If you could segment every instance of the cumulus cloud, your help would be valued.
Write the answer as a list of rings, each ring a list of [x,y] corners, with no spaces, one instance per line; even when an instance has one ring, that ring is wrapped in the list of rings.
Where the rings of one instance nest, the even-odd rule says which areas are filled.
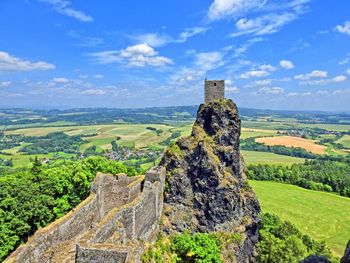
[[[210,20],[217,20],[229,17],[241,15],[253,9],[255,9],[261,7],[266,4],[267,0],[214,0],[210,7],[207,15]]]
[[[101,64],[122,63],[126,63],[127,66],[132,67],[143,67],[147,66],[160,67],[173,64],[173,61],[169,58],[163,56],[159,56],[157,51],[146,43],[142,43],[144,44],[139,44],[132,46],[127,47],[126,49],[119,50],[105,51],[93,53],[90,54],[91,57],[95,58],[97,63]]]
[[[350,76],[350,69],[348,69],[347,71],[347,75],[348,73]]]
[[[172,37],[166,34],[152,33],[146,33],[148,34],[143,34],[130,37],[140,43],[145,43],[153,47],[158,47],[163,46],[173,41]]]
[[[281,68],[286,69],[293,69],[294,67],[294,65],[292,61],[285,60],[281,60],[280,63],[279,62]]]
[[[250,83],[247,85],[245,86],[248,87],[258,87],[271,85],[272,81],[271,79],[266,79],[264,80],[255,80],[255,81]]]
[[[280,94],[284,93],[284,89],[280,87],[263,87],[258,90],[256,94]]]
[[[8,87],[13,83],[10,81],[2,81],[4,82],[0,82],[0,88],[3,88]]]
[[[271,73],[272,72],[277,70],[277,68],[271,65],[267,64],[262,64],[264,65],[257,66],[252,69],[252,70],[242,73],[239,77],[239,78],[244,79],[254,78],[258,77],[262,77],[270,75]]]
[[[260,77],[262,77],[270,75],[270,72],[263,70],[252,70],[241,74],[240,77],[240,78],[245,79]]]
[[[327,78],[328,74],[328,72],[327,71],[315,70],[307,74],[302,74],[294,76],[295,79],[298,80],[308,80],[312,78]]]
[[[67,0],[37,0],[51,5],[56,12],[63,15],[74,18],[82,22],[90,22],[94,19],[90,16],[81,11],[75,9],[71,7],[71,2]]]
[[[347,77],[346,79],[346,76],[342,75],[341,75],[334,77],[332,80],[332,82],[342,82],[346,81]]]
[[[257,67],[259,70],[265,71],[269,71],[271,72],[277,70],[276,67],[273,66],[268,64],[264,64]]]
[[[345,25],[337,25],[335,28],[335,30],[341,33],[345,34],[350,35],[350,21],[347,21],[343,24]]]
[[[36,62],[32,62],[18,58],[9,54],[5,52],[0,51],[0,72],[3,71],[24,71],[45,70],[50,70],[55,68],[55,65],[48,63],[40,61]]]
[[[332,83],[339,83],[343,82],[347,80],[347,77],[343,75],[338,75],[338,76],[328,79],[317,79],[305,80],[300,82],[301,85],[324,85]]]

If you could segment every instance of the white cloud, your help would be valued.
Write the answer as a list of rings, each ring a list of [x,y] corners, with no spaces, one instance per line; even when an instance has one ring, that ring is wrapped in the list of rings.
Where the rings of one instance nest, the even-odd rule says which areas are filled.
[[[102,79],[104,76],[100,74],[95,74],[94,73],[93,78],[98,79]]]
[[[293,69],[294,67],[294,65],[292,61],[285,60],[281,60],[279,64],[280,64],[281,68],[286,69]]]
[[[67,83],[70,81],[66,78],[62,77],[56,77],[55,79],[54,77],[52,81],[58,83]]]
[[[254,18],[254,19],[243,18],[239,19],[236,23],[237,32],[230,35],[233,37],[248,34],[262,35],[271,34],[280,31],[283,26],[294,20],[298,18],[298,15],[295,13],[289,12],[285,12],[281,14],[269,14]]]
[[[139,43],[145,43],[153,47],[158,47],[163,46],[173,41],[172,37],[168,35],[164,34],[152,33],[146,33],[148,34],[143,34],[135,36],[130,37],[135,40]]]
[[[174,41],[177,42],[182,43],[187,41],[188,39],[189,38],[194,36],[198,34],[204,33],[211,28],[207,27],[192,27],[194,28],[189,28],[185,29],[185,31],[179,34],[178,39]]]
[[[327,79],[319,79],[315,80],[315,79],[301,81],[299,84],[304,85],[324,85],[332,83],[338,83],[343,82],[347,80],[346,76],[342,75],[339,75],[333,78]]]
[[[225,88],[225,92],[228,94],[235,94],[239,93],[240,89],[237,87],[235,86],[231,87],[229,86]]]
[[[348,58],[345,58],[338,63],[340,65],[344,65],[350,63],[350,57],[346,57]],[[346,55],[349,56],[350,56],[350,54]]]
[[[214,1],[211,5],[208,12],[208,18],[211,20],[217,20],[229,17],[241,15],[253,9],[254,8],[255,9],[260,7],[264,5],[268,1],[266,0],[214,0]]]
[[[153,49],[152,47],[145,43],[139,44],[132,46],[130,46],[125,49],[99,52],[89,54],[96,59],[97,63],[102,64],[121,63],[126,62],[127,66],[134,67],[142,67],[149,66],[160,67],[168,65],[173,64],[173,61],[169,58],[162,56],[158,56],[158,52]]]
[[[0,88],[4,88],[9,86],[13,83],[10,81],[2,81],[4,82],[0,82]]]
[[[332,80],[332,82],[342,82],[346,81],[347,77],[346,79],[346,76],[342,75],[341,75],[334,77]]]
[[[263,87],[258,90],[257,94],[280,94],[284,93],[284,89],[279,87]]]
[[[315,70],[307,74],[302,74],[294,76],[295,79],[298,80],[308,80],[312,78],[326,78],[328,76],[328,72],[327,71]]]
[[[341,33],[345,34],[350,35],[350,21],[347,21],[343,24],[345,25],[337,25],[335,28],[335,30]]]
[[[270,75],[271,74],[267,71],[263,70],[252,70],[241,74],[240,77],[240,78],[245,79],[253,78],[258,77],[262,77]]]
[[[187,28],[176,37],[173,37],[167,34],[151,33],[143,34],[129,37],[132,38],[130,39],[136,40],[137,43],[145,43],[152,47],[159,47],[164,46],[170,43],[184,43],[190,38],[198,34],[204,33],[211,28],[207,27],[194,27],[192,28]]]
[[[106,90],[98,89],[87,89],[89,90],[85,90],[81,92],[81,94],[86,95],[104,95],[108,92]]]
[[[348,73],[350,76],[350,69],[348,69],[347,71],[347,75]]]
[[[266,79],[264,80],[255,80],[255,81],[250,83],[247,85],[245,86],[248,87],[258,87],[271,85],[272,81],[271,79]]]
[[[261,65],[257,67],[258,69],[263,71],[267,71],[271,72],[276,70],[276,67],[273,66],[268,64],[264,64],[262,65]]]
[[[43,70],[47,70],[54,69],[55,65],[48,63],[40,61],[38,62],[32,62],[15,57],[5,52],[0,51],[0,72],[3,71],[24,71]]]
[[[196,54],[195,59],[195,65],[196,67],[202,69],[200,70],[207,71],[212,70],[219,67],[223,65],[223,60],[222,62],[223,56],[224,55],[220,52],[204,52]]]
[[[38,1],[43,2],[51,5],[54,9],[54,10],[60,14],[70,17],[74,18],[82,22],[90,22],[94,19],[90,16],[81,11],[75,9],[71,7],[71,2],[67,0],[40,0]]]

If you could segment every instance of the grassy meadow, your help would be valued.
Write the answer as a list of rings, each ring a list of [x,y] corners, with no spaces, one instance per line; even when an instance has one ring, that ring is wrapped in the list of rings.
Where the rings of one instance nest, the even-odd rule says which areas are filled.
[[[261,181],[249,181],[257,195],[261,205],[263,212],[271,212],[276,214],[285,220],[289,220],[305,233],[317,240],[325,240],[326,244],[330,247],[336,256],[342,256],[346,245],[350,237],[350,198],[342,197],[334,194],[316,191],[308,190],[295,186],[273,182]]]
[[[280,155],[272,153],[264,152],[250,151],[242,150],[241,152],[245,160],[246,165],[247,164],[262,164],[279,165],[283,165],[287,166],[291,165],[295,163],[304,163],[305,159],[301,158],[292,157],[284,155]]]

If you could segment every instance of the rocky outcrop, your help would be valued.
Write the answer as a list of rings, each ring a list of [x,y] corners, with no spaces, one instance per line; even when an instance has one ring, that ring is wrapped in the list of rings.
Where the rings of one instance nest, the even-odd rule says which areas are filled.
[[[327,257],[319,255],[311,255],[307,257],[298,263],[331,263]]]
[[[209,232],[213,231],[224,232],[238,232],[242,234],[243,239],[242,243],[235,252],[237,262],[247,262],[253,259],[255,245],[258,241],[258,227],[260,223],[260,207],[257,199],[253,191],[247,182],[245,172],[245,165],[239,150],[239,141],[241,124],[236,105],[232,100],[223,99],[213,101],[207,104],[203,104],[199,107],[196,120],[193,127],[191,136],[180,139],[168,148],[160,164],[166,168],[166,177],[164,197],[164,203],[163,231],[167,234],[171,234],[185,231],[196,232]]]
[[[341,262],[342,263],[350,263],[350,241],[349,241],[345,250],[344,256],[342,257]]]

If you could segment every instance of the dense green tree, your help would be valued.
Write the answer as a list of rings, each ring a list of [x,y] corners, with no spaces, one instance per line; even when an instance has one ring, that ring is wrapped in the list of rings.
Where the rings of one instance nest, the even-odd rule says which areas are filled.
[[[132,175],[136,173],[135,169],[126,166],[121,163],[110,161],[102,157],[92,157],[77,161],[58,161],[48,166],[41,164],[38,158],[35,159],[31,170],[20,170],[15,173],[11,173],[0,177],[0,261],[2,260],[22,242],[26,241],[38,228],[45,226],[54,220],[64,215],[77,205],[89,195],[91,181],[93,180],[97,172],[110,173],[114,174],[125,173]]]
[[[350,164],[332,161],[310,160],[306,160],[304,164],[294,164],[289,167],[277,165],[248,165],[248,175],[249,179],[260,180],[267,180],[287,183],[297,185],[304,188],[314,190],[332,192],[336,192],[344,196],[350,197]]]
[[[262,225],[259,231],[260,235],[258,246],[258,257],[257,261],[260,263],[296,263],[309,255],[315,254],[327,257],[330,261],[336,262],[336,259],[332,257],[330,250],[326,247],[324,242],[318,242],[303,234],[291,223],[287,221],[283,221],[275,215],[267,213],[263,215]]]

